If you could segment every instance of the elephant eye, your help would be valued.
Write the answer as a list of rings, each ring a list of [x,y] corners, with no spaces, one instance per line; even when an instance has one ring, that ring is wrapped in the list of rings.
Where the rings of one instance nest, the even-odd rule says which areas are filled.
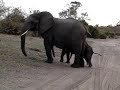
[[[28,22],[28,23],[30,26],[34,25],[34,22],[30,21],[32,22]]]

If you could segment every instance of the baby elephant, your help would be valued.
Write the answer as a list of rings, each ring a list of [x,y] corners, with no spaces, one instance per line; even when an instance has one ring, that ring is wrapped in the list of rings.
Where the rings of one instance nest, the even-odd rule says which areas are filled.
[[[94,54],[98,54],[98,53],[94,53],[93,50],[91,46],[87,44],[89,43],[85,42],[85,46],[84,50],[83,57],[86,61],[88,66],[91,67],[92,67],[91,59],[93,54],[93,52]],[[60,63],[61,62],[65,61],[63,59],[63,58],[66,53],[67,59],[66,63],[70,63],[70,59],[73,53],[73,52],[70,51],[66,49],[63,49],[61,55]],[[101,54],[99,54],[99,55],[100,55]]]

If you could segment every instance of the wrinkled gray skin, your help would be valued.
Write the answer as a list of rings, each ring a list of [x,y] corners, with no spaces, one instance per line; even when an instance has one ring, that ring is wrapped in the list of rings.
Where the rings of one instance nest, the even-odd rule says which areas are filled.
[[[43,37],[44,41],[44,46],[46,51],[47,59],[46,63],[52,63],[53,61],[53,59],[51,51],[54,45],[55,46],[59,48],[62,49],[65,47],[67,47],[67,49],[72,50],[75,54],[75,58],[74,63],[70,66],[75,68],[84,67],[84,61],[82,55],[82,49],[84,46],[84,44],[86,37],[87,32],[86,31],[83,25],[79,22],[75,20],[69,19],[61,19],[55,18],[50,14],[52,13],[46,12],[42,12],[35,14],[30,14],[32,15],[28,16],[24,24],[22,29],[21,40],[21,49],[24,55],[27,56],[26,52],[25,51],[25,41],[26,31],[38,31],[41,36]]]
[[[93,51],[92,47],[90,45],[89,46],[87,42],[85,42],[85,47],[83,48],[85,48],[83,53],[83,57],[86,61],[88,66],[91,67],[92,67],[91,59],[94,52]],[[63,58],[66,53],[67,59],[66,63],[70,63],[70,59],[73,53],[72,51],[68,50],[65,48],[62,50],[61,57],[60,63],[61,62],[65,61],[63,59]],[[70,56],[70,54],[71,54],[71,55]]]

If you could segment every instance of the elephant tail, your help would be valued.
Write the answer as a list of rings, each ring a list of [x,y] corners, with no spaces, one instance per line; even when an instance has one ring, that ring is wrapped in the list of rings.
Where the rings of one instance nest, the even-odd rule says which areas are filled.
[[[89,31],[87,26],[84,26],[85,30],[86,30],[86,34],[88,37],[92,37],[91,33]]]
[[[93,53],[98,55],[101,56],[103,56],[101,54],[93,52]]]

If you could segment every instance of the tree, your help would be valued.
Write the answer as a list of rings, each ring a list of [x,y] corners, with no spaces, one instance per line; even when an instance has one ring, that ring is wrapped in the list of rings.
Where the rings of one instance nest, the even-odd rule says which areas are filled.
[[[67,6],[68,8],[66,10],[62,10],[59,14],[60,18],[68,18],[73,17],[71,18],[77,19],[78,15],[77,17],[77,12],[78,8],[82,6],[83,5],[79,2],[75,1],[73,3],[72,1],[69,5],[68,3]]]
[[[116,26],[120,26],[120,21],[118,22],[117,22]]]
[[[82,21],[88,20],[88,16],[87,12],[83,13],[82,11],[81,16],[78,16],[78,12],[77,12],[80,6],[81,8],[82,6],[82,4],[80,2],[74,1],[69,4],[67,4],[67,9],[63,10],[59,13],[59,17],[61,18],[65,18],[63,19],[68,18],[73,18],[77,20]]]
[[[99,32],[96,27],[94,27],[90,25],[89,24],[89,29],[88,29],[92,36],[92,38],[99,38]]]
[[[19,8],[14,8],[10,10],[10,14],[9,12],[5,18],[6,20],[10,20],[16,22],[17,21],[21,22],[19,21],[23,22],[24,20],[25,13],[18,7]]]
[[[5,33],[10,34],[17,35],[15,34],[20,34],[21,28],[24,21],[25,20],[24,13],[20,8],[13,8],[13,10],[12,8],[6,16],[5,16],[3,20],[1,20],[0,25],[0,30]]]
[[[80,21],[91,20],[89,19],[88,18],[88,13],[87,12],[83,13],[82,11],[81,16],[82,17],[78,17],[78,20]]]
[[[3,15],[4,17],[4,15],[9,9],[9,7],[5,7],[5,2],[4,4],[3,0],[0,0],[0,19]]]

